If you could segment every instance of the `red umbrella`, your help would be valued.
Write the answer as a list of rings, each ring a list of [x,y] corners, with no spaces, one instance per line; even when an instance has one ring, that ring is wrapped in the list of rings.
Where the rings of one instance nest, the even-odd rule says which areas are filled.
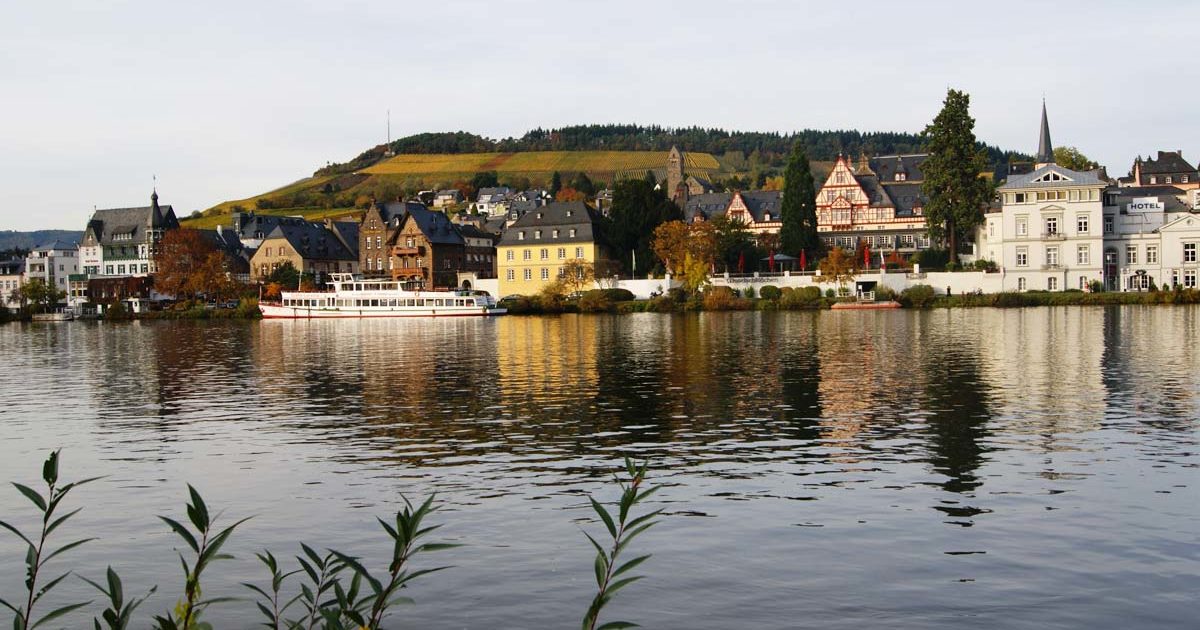
[[[739,257],[737,265],[739,273],[744,273],[745,260],[744,251],[739,253]]]
[[[800,250],[799,262],[800,270],[806,270],[807,266],[806,255],[806,250]]]
[[[775,267],[775,255],[773,250],[770,250],[768,259],[769,271],[774,273]]]

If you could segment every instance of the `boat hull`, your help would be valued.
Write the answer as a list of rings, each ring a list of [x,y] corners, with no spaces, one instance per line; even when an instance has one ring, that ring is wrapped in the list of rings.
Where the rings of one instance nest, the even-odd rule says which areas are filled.
[[[502,315],[507,312],[505,308],[483,307],[459,307],[396,309],[383,307],[343,308],[320,308],[296,307],[259,304],[264,319],[347,319],[425,317],[486,317]]]

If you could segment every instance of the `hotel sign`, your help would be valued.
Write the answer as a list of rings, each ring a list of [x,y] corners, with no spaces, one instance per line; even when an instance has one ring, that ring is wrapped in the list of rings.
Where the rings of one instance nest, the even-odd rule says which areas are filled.
[[[1134,198],[1127,206],[1127,212],[1163,212],[1165,209],[1165,204],[1159,201],[1158,197],[1148,197],[1146,198]]]

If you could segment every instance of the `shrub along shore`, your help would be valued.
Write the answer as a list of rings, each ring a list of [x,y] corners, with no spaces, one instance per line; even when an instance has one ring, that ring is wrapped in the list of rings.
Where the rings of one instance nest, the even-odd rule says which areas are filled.
[[[712,311],[788,311],[829,309],[840,301],[853,301],[852,297],[838,296],[832,288],[823,292],[816,287],[782,288],[766,285],[756,294],[752,288],[740,293],[727,287],[710,287],[706,292],[690,295],[679,289],[648,300],[635,300],[631,292],[623,289],[599,289],[586,292],[576,299],[568,299],[560,295],[548,294],[510,299],[502,302],[510,315],[543,315],[567,313],[638,313],[645,312],[674,313]],[[876,291],[876,301],[896,301],[904,308],[917,308],[1073,306],[1181,304],[1200,304],[1200,290],[1179,288],[1144,292],[1086,292],[1075,290],[1057,292],[1035,291],[982,294],[940,295],[929,285],[917,285],[897,294],[884,287]],[[256,298],[241,299],[236,308],[209,308],[199,303],[184,303],[166,310],[135,314],[122,309],[111,309],[104,319],[112,321],[198,319],[262,319]],[[0,321],[29,321],[30,315],[21,311],[0,310]]]
[[[706,292],[689,295],[678,288],[649,300],[633,300],[633,295],[623,289],[605,289],[589,291],[576,300],[569,300],[557,295],[549,294],[505,300],[504,304],[513,315],[532,315],[587,312],[633,313],[640,312],[659,312],[815,310],[828,309],[840,301],[853,301],[852,297],[839,297],[832,287],[823,292],[818,287],[780,288],[768,285],[762,287],[756,295],[752,288],[740,293],[728,287],[710,287]],[[940,295],[929,285],[916,285],[898,294],[884,287],[876,291],[876,301],[895,301],[905,308],[995,307],[1001,308],[1043,306],[1148,304],[1200,304],[1200,290],[1178,288],[1171,290],[1140,292],[1086,292],[1075,290],[1056,292],[1034,291],[986,294]]]

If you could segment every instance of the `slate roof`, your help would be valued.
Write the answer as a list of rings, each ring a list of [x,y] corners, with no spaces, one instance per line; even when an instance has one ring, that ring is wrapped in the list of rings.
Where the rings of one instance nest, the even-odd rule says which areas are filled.
[[[553,202],[525,214],[504,231],[497,246],[551,244],[555,243],[588,242],[599,240],[599,232],[595,225],[598,220],[597,214],[581,201]],[[570,231],[573,227],[576,231],[575,237],[570,237]],[[542,230],[540,238],[535,236],[538,229]],[[553,229],[558,229],[558,237],[554,236]],[[523,232],[524,238],[520,236]]]
[[[445,213],[421,207],[410,207],[406,221],[410,220],[415,222],[418,228],[432,244],[465,245],[464,239]]]
[[[206,229],[198,230],[203,238],[207,239],[214,247],[231,255],[236,255],[241,252],[242,246],[237,231],[233,230],[224,230],[223,227],[220,231],[215,229],[210,230]]]
[[[486,187],[480,189],[477,194],[477,201],[495,201],[511,193],[513,191],[508,187]]]
[[[398,227],[411,210],[427,210],[428,208],[422,203],[415,201],[396,201],[398,202],[377,203],[376,206],[384,223],[393,227]]]
[[[1183,159],[1180,152],[1174,151],[1157,151],[1158,158],[1154,159],[1148,158],[1142,162],[1141,171],[1144,175],[1156,174],[1195,173],[1198,170]]]
[[[891,207],[894,205],[890,197],[887,192],[889,188],[885,187],[878,176],[873,175],[856,175],[855,179],[869,199],[868,207]]]
[[[359,253],[359,230],[360,224],[356,221],[333,221],[329,223],[336,236],[340,237],[344,246],[350,251],[354,258],[358,259]]]
[[[1102,185],[1107,184],[1094,174],[1075,171],[1053,164],[1048,164],[1029,173],[1012,176],[1004,185],[1000,186],[998,190],[1041,188],[1062,188],[1085,185]],[[1039,182],[1033,182],[1051,170],[1073,181]]]
[[[895,182],[893,183],[886,183],[882,186],[887,192],[897,217],[914,216],[914,208],[918,206],[924,206],[927,201],[921,190],[921,183]]]
[[[20,275],[24,273],[25,266],[25,262],[23,258],[12,258],[14,259],[0,261],[0,275]]]
[[[180,226],[171,205],[159,206],[156,193],[151,196],[152,204],[146,207],[122,208],[96,210],[87,225],[84,236],[84,242],[93,241],[102,245],[110,245],[114,243],[114,234],[130,234],[130,238],[115,242],[120,245],[135,245],[147,243],[146,229],[150,228],[163,229],[172,229]]]
[[[708,193],[689,197],[685,204],[683,211],[686,222],[693,222],[698,216],[702,216],[704,220],[711,220],[719,216],[725,216],[733,199],[733,193]],[[765,215],[769,213],[772,221],[779,221],[783,191],[744,191],[740,193],[749,213],[756,222],[761,222],[765,220]]]
[[[706,220],[710,220],[718,216],[723,216],[727,210],[732,200],[732,193],[709,193],[689,197],[685,203],[683,210],[685,221],[691,223],[699,216]]]
[[[484,225],[484,229],[498,237],[503,233],[506,228],[507,218],[504,216],[496,216],[487,219]]]
[[[1125,206],[1133,199],[1138,198],[1154,197],[1164,204],[1164,212],[1173,212],[1190,211],[1191,207],[1186,201],[1184,190],[1173,186],[1144,186],[1142,187],[1131,187],[1115,188],[1109,191],[1109,201],[1113,201],[1119,207],[1122,213],[1126,212]]]
[[[1053,147],[1048,126],[1048,120],[1045,102],[1043,99],[1043,104],[1039,137],[1039,147],[1035,160],[1037,163],[1050,164],[1054,163]]]
[[[323,260],[358,261],[357,252],[351,250],[332,232],[322,224],[301,221],[280,223],[270,234],[267,239],[284,238],[301,257],[312,260]],[[353,229],[357,230],[356,222]],[[348,222],[336,222],[339,224]]]
[[[241,239],[247,240],[264,238],[273,231],[275,227],[288,218],[276,215],[262,215],[252,212],[247,213],[233,213],[232,231]],[[293,221],[300,220],[292,218]]]
[[[899,155],[877,156],[868,161],[869,167],[882,182],[894,182],[896,173],[903,173],[906,181],[923,181],[923,173],[920,165],[928,158],[928,154],[910,154],[908,155]]]
[[[740,193],[748,211],[757,223],[766,220],[765,215],[769,213],[772,221],[779,221],[783,194],[782,191],[748,191]]]
[[[471,223],[464,223],[456,226],[460,234],[465,238],[470,238],[487,239],[494,244],[497,235],[489,231],[482,229],[476,225]]]
[[[510,202],[508,206],[508,211],[511,212],[515,211],[522,214],[536,209],[544,204],[537,200],[523,200],[519,199]]]
[[[77,244],[59,240],[55,240],[34,248],[32,251],[39,252],[47,252],[53,250],[59,251],[68,250],[75,250],[78,248]]]

